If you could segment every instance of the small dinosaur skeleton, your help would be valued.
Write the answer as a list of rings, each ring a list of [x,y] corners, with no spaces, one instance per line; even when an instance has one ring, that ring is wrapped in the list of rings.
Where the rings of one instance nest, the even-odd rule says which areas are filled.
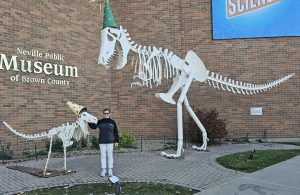
[[[202,147],[192,146],[193,149],[202,150],[206,150],[208,138],[206,130],[191,108],[187,98],[187,93],[192,81],[204,82],[215,88],[230,91],[228,92],[237,93],[245,95],[250,95],[262,92],[270,89],[284,82],[295,74],[290,74],[282,78],[266,84],[253,84],[236,81],[213,72],[207,70],[202,60],[192,51],[188,51],[185,59],[182,59],[168,49],[158,48],[151,46],[142,46],[132,41],[127,30],[121,27],[117,28],[111,13],[108,0],[107,0],[105,10],[108,16],[103,18],[107,20],[101,32],[101,45],[98,63],[107,68],[110,62],[117,52],[119,60],[115,68],[120,69],[124,68],[127,63],[127,59],[129,51],[133,52],[137,55],[137,59],[132,58],[132,65],[135,66],[135,72],[137,75],[133,77],[140,80],[132,83],[131,86],[137,85],[142,86],[152,87],[152,83],[157,85],[161,84],[162,78],[173,78],[173,84],[167,93],[156,93],[155,96],[159,99],[171,104],[176,104],[172,96],[181,88],[181,93],[177,102],[177,114],[178,141],[176,154],[168,154],[162,151],[161,155],[170,158],[178,158],[182,155],[183,149],[183,133],[182,110],[182,104],[183,102],[188,112],[202,132],[203,142]]]
[[[48,157],[46,163],[43,174],[45,175],[49,175],[51,173],[47,173],[47,168],[51,152],[52,147],[53,137],[56,135],[61,139],[63,143],[64,157],[64,169],[67,173],[66,166],[66,149],[67,147],[72,145],[74,141],[70,141],[72,137],[78,141],[83,137],[85,138],[89,133],[88,128],[88,124],[86,123],[97,123],[97,118],[86,112],[87,109],[74,103],[70,102],[69,102],[67,103],[74,112],[78,115],[78,119],[74,122],[70,124],[69,123],[61,125],[62,126],[55,127],[48,131],[48,133],[46,132],[39,134],[30,135],[21,133],[12,128],[9,124],[4,121],[4,125],[15,134],[19,136],[20,136],[26,140],[35,140],[50,139],[50,144],[48,153]]]

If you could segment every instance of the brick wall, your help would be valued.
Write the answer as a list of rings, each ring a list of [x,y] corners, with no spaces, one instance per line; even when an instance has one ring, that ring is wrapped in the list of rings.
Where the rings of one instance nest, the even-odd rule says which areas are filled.
[[[24,133],[36,133],[50,130],[52,128],[68,122],[76,122],[76,116],[66,105],[67,101],[71,101],[84,106],[95,116],[100,117],[104,107],[110,107],[111,95],[111,78],[110,71],[106,71],[97,64],[97,58],[99,51],[99,44],[100,40],[99,33],[101,29],[101,20],[98,9],[87,2],[79,1],[52,1],[19,0],[15,1],[1,1],[0,6],[0,21],[1,25],[0,32],[0,53],[4,53],[9,58],[13,55],[17,55],[19,59],[35,62],[40,61],[44,63],[60,64],[73,66],[78,68],[78,77],[64,77],[44,74],[24,73],[11,70],[0,70],[1,111],[0,116],[1,121],[0,128],[0,140],[2,144],[16,142],[16,136],[7,129],[1,122],[6,121],[14,128]],[[37,50],[44,53],[54,53],[64,55],[64,61],[59,61],[37,57],[27,56],[18,54],[17,48],[21,48],[25,50]],[[9,77],[17,75],[22,76],[33,77],[47,79],[45,84],[18,82],[11,81]],[[56,85],[47,84],[48,78],[70,81],[70,86]],[[32,141],[19,145],[20,149],[26,146],[31,147],[35,142]],[[97,131],[92,131],[93,135],[97,135]],[[45,142],[36,142],[41,146]]]
[[[35,133],[47,130],[64,123],[76,121],[76,117],[66,105],[66,101],[72,101],[87,107],[91,113],[100,117],[103,107],[112,107],[112,117],[117,121],[120,131],[131,131],[137,136],[151,137],[176,136],[176,107],[158,100],[154,97],[155,93],[167,91],[171,85],[172,80],[163,80],[163,84],[157,87],[150,88],[142,87],[130,87],[134,74],[130,56],[128,65],[122,71],[110,70],[105,70],[97,64],[97,60],[100,42],[99,43],[103,12],[99,13],[99,8],[87,1],[49,1],[18,0],[14,1],[1,1],[0,6],[1,25],[0,32],[0,53],[4,53],[8,56],[17,55],[17,47],[29,50],[34,49],[44,52],[57,53],[64,55],[66,59],[60,64],[77,66],[79,74],[78,78],[58,77],[43,74],[23,73],[19,72],[20,75],[45,78],[64,79],[70,81],[70,87],[64,86],[32,83],[16,82],[11,81],[9,77],[19,74],[11,70],[6,71],[0,70],[1,112],[0,119],[9,123],[16,129],[26,133]],[[259,138],[266,132],[269,137],[300,137],[299,120],[300,111],[299,93],[300,95],[299,80],[300,70],[299,65],[300,37],[221,40],[212,40],[211,0],[182,0],[150,1],[116,0],[111,3],[114,16],[118,24],[126,28],[135,42],[142,45],[167,48],[183,58],[189,49],[195,51],[205,63],[207,69],[240,81],[256,83],[270,82],[293,72],[297,75],[280,86],[265,93],[252,96],[244,96],[217,90],[203,83],[194,82],[189,91],[189,104],[195,108],[216,108],[228,122],[229,137],[242,137],[247,135],[254,138]],[[4,125],[0,123],[0,143],[14,143],[17,138],[6,129]],[[54,63],[58,61],[27,56],[18,55],[19,59]],[[250,116],[250,106],[261,106],[263,110],[263,116]],[[186,128],[188,121],[188,116],[184,110],[184,120]],[[25,142],[22,147],[34,144]],[[97,135],[96,131],[92,131],[93,135]]]
[[[300,137],[299,102],[299,67],[300,37],[242,39],[226,40],[212,40],[211,0],[190,0],[146,1],[120,0],[111,2],[114,15],[118,24],[127,29],[133,41],[141,45],[168,48],[183,59],[189,49],[196,52],[204,62],[208,70],[212,71],[239,81],[258,83],[265,83],[275,80],[291,73],[296,73],[296,76],[280,86],[264,93],[252,96],[244,96],[218,90],[203,83],[193,82],[188,94],[191,106],[195,108],[216,108],[222,117],[227,119],[230,137],[241,137],[260,138],[266,133],[268,137],[280,138],[285,137]],[[171,85],[171,80],[164,80],[162,85],[153,88],[137,87],[131,88],[130,84],[134,75],[134,67],[128,65],[124,70],[112,72],[112,105],[115,115],[121,129],[128,130],[140,135],[159,137],[163,135],[176,135],[176,106],[167,104],[154,98],[155,93],[168,91]],[[260,106],[263,110],[263,116],[250,116],[250,110],[251,106]],[[188,116],[185,111],[184,116],[185,128],[188,124]]]

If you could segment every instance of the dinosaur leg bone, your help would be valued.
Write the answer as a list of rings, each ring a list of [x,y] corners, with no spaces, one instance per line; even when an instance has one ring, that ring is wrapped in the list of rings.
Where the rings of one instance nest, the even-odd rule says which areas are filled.
[[[73,171],[71,170],[67,170],[67,166],[65,165],[67,165],[66,160],[67,155],[66,154],[66,150],[67,152],[66,147],[63,147],[64,153],[64,169],[65,173],[69,173]]]
[[[75,128],[79,125],[76,123],[71,123],[73,124],[68,124],[58,133],[58,137],[63,141],[64,159],[64,169],[66,173],[66,149],[67,147],[72,145],[73,143],[73,141],[71,141],[72,136],[73,136]]]
[[[66,173],[66,147],[63,147],[64,153],[64,169]]]
[[[184,103],[186,108],[188,112],[195,122],[200,129],[202,133],[202,135],[203,143],[201,147],[198,147],[194,145],[195,146],[192,146],[193,149],[200,150],[204,150],[205,152],[207,145],[207,141],[208,141],[206,129],[205,128],[197,117],[196,115],[190,106],[188,101],[187,96],[184,100]]]
[[[182,154],[183,150],[183,130],[182,111],[182,104],[185,98],[192,81],[193,81],[194,74],[192,72],[188,77],[188,78],[182,89],[182,90],[181,94],[177,103],[177,117],[178,139],[177,150],[176,154],[167,154],[166,152],[162,152],[161,155],[166,157],[169,158],[180,158]]]
[[[180,73],[182,74],[179,74],[174,78],[173,83],[170,89],[167,93],[157,93],[156,92],[155,97],[160,99],[168,103],[172,104],[176,104],[176,103],[173,99],[173,95],[186,83],[187,79],[187,75],[183,72]]]
[[[52,173],[47,173],[46,170],[47,172],[47,168],[50,156],[52,147],[53,137],[52,135],[50,138],[50,143],[49,148],[48,155],[46,163],[43,174],[45,175],[49,175]]]

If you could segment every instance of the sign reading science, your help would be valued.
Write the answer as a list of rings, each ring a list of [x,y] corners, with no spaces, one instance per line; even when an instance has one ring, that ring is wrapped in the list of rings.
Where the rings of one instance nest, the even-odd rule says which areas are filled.
[[[212,0],[213,26],[213,39],[223,39],[244,38],[267,37],[296,36],[300,36],[300,0]]]

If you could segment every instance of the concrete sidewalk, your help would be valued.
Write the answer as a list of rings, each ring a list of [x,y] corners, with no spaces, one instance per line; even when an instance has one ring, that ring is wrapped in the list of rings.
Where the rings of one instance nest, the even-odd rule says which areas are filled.
[[[159,151],[151,152],[114,153],[114,174],[120,178],[121,182],[157,182],[168,183],[183,186],[201,191],[197,194],[255,194],[268,195],[287,194],[300,195],[299,180],[297,177],[299,174],[300,157],[295,158],[252,174],[248,174],[224,168],[215,161],[217,157],[226,154],[256,149],[256,150],[279,149],[300,149],[300,147],[296,146],[276,144],[229,144],[225,145],[208,147],[209,152],[198,152],[187,148],[184,153],[184,159],[177,160],[164,158],[160,156]],[[6,166],[0,166],[0,194],[15,194],[20,192],[49,187],[108,182],[108,178],[100,177],[100,156],[95,155],[84,155],[69,157],[67,159],[67,169],[77,171],[69,175],[59,176],[48,178],[41,178],[19,171],[6,168]],[[38,168],[44,168],[46,159],[18,163],[18,166],[22,166]],[[63,170],[63,158],[50,158],[48,169]]]
[[[296,157],[288,160],[256,172],[250,174],[246,174],[240,177],[227,182],[207,190],[197,193],[197,195],[251,195],[255,194],[266,195],[300,195],[300,156]]]

